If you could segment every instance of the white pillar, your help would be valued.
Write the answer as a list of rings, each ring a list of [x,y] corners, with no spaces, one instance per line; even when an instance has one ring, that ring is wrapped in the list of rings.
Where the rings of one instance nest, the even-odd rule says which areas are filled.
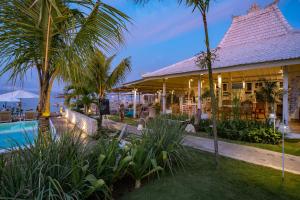
[[[163,92],[162,96],[163,100],[162,103],[163,105],[162,106],[163,114],[167,113],[166,112],[166,83],[164,79],[163,81]]]
[[[161,91],[159,89],[158,94],[158,98],[157,96],[158,100],[158,103],[161,104]]]
[[[201,74],[200,77],[198,80],[198,109],[201,109]]]
[[[136,118],[136,105],[137,101],[136,103],[137,99],[137,91],[135,88],[133,91],[134,95],[133,96],[133,118]]]
[[[183,106],[183,103],[184,99],[182,98],[185,98],[181,95],[179,98],[180,110],[181,113],[183,113],[183,108],[182,110]]]
[[[221,109],[222,105],[222,77],[220,73],[218,76],[218,105]]]
[[[288,126],[289,116],[289,110],[288,93],[288,87],[289,89],[288,83],[289,85],[288,76],[288,70],[287,66],[284,66],[283,69],[283,110],[282,114],[283,112],[282,120],[283,118],[283,123],[287,126]]]

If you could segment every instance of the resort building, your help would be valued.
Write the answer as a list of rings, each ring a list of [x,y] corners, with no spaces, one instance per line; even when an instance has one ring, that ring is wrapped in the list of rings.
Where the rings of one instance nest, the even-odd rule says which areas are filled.
[[[278,87],[282,89],[283,93],[275,107],[277,118],[290,127],[292,131],[300,132],[299,128],[300,86],[300,30],[296,30],[286,21],[276,2],[262,9],[257,4],[253,4],[246,15],[233,17],[232,24],[219,44],[214,50],[213,73],[215,84],[215,92],[217,96],[219,109],[223,114],[230,113],[236,97],[242,104],[248,102],[249,114],[259,118],[263,115],[268,116],[270,112],[266,104],[261,104],[257,101],[255,93],[261,88],[266,80],[277,83]],[[179,112],[186,113],[195,113],[197,109],[201,109],[203,113],[209,113],[211,108],[209,98],[205,98],[203,95],[208,89],[208,73],[207,69],[202,69],[197,62],[198,55],[174,64],[152,72],[144,74],[141,79],[124,84],[120,91],[133,91],[135,99],[138,93],[152,93],[156,95],[158,102],[161,102],[162,113],[175,112],[177,103]],[[167,103],[167,98],[171,99],[171,103]],[[174,98],[179,98],[176,102]]]

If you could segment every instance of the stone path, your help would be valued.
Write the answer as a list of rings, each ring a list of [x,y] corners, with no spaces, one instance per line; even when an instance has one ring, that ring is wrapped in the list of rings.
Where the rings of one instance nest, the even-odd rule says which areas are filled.
[[[282,169],[282,154],[280,153],[268,150],[242,145],[219,141],[219,154],[223,156],[239,160],[258,165],[269,167],[280,170]],[[193,136],[187,135],[184,139],[183,144],[189,147],[209,152],[214,152],[213,140],[211,139]],[[300,156],[296,156],[285,154],[285,171],[292,172],[290,173],[300,174]],[[115,122],[111,120],[105,120],[104,123],[107,127],[113,128],[119,130],[123,129],[124,123]],[[127,127],[127,131],[134,134],[140,135],[142,133],[136,129],[136,127],[128,125]]]
[[[254,164],[268,167],[280,170],[282,169],[282,154],[280,153],[268,150],[242,145],[219,141],[219,154],[223,156],[243,161]],[[187,135],[184,139],[183,144],[189,147],[204,151],[210,152],[214,152],[213,140],[208,138],[204,138],[195,136]],[[285,154],[285,171],[297,174],[300,174],[300,156],[296,156]],[[106,126],[108,128],[118,130],[122,130],[125,124],[117,122],[107,119],[103,120],[103,126]],[[66,123],[63,119],[59,119],[54,122],[56,126],[60,126],[60,128],[65,129],[69,129],[71,125],[70,123]],[[127,124],[127,132],[132,134],[141,135],[141,131],[138,131],[136,127]]]
[[[223,156],[247,162],[258,165],[269,167],[280,170],[282,169],[282,154],[277,152],[262,149],[253,147],[248,147],[248,146],[230,143],[219,141],[219,154]],[[187,135],[184,139],[184,145],[197,149],[210,152],[214,152],[213,140],[211,139],[193,136]],[[291,155],[285,154],[285,171],[292,172],[290,173],[300,174],[300,157]]]

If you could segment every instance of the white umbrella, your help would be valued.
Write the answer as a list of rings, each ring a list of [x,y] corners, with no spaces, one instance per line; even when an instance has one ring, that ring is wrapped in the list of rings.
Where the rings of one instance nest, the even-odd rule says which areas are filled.
[[[13,92],[10,92],[0,95],[0,99],[3,99],[5,101],[5,100],[10,100],[16,102],[20,102],[19,107],[20,111],[22,110],[21,107],[21,99],[26,99],[39,98],[39,96],[33,93],[22,90],[17,90]],[[21,116],[21,111],[20,114]],[[7,102],[9,101],[6,101]]]
[[[3,96],[5,97],[0,97],[0,102],[18,102],[21,100],[16,98],[11,97],[7,97]]]
[[[15,90],[17,91],[7,93],[0,95],[0,99],[21,99],[30,98],[28,99],[33,98],[39,98],[39,96],[33,93],[22,90]]]

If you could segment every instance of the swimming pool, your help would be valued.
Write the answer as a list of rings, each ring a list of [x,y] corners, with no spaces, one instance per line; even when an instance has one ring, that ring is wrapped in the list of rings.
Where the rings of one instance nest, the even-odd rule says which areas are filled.
[[[24,121],[20,122],[6,123],[0,124],[0,152],[9,148],[12,148],[17,146],[18,145],[24,146],[30,144],[28,143],[33,141],[37,134],[38,126],[38,122],[36,121]]]

